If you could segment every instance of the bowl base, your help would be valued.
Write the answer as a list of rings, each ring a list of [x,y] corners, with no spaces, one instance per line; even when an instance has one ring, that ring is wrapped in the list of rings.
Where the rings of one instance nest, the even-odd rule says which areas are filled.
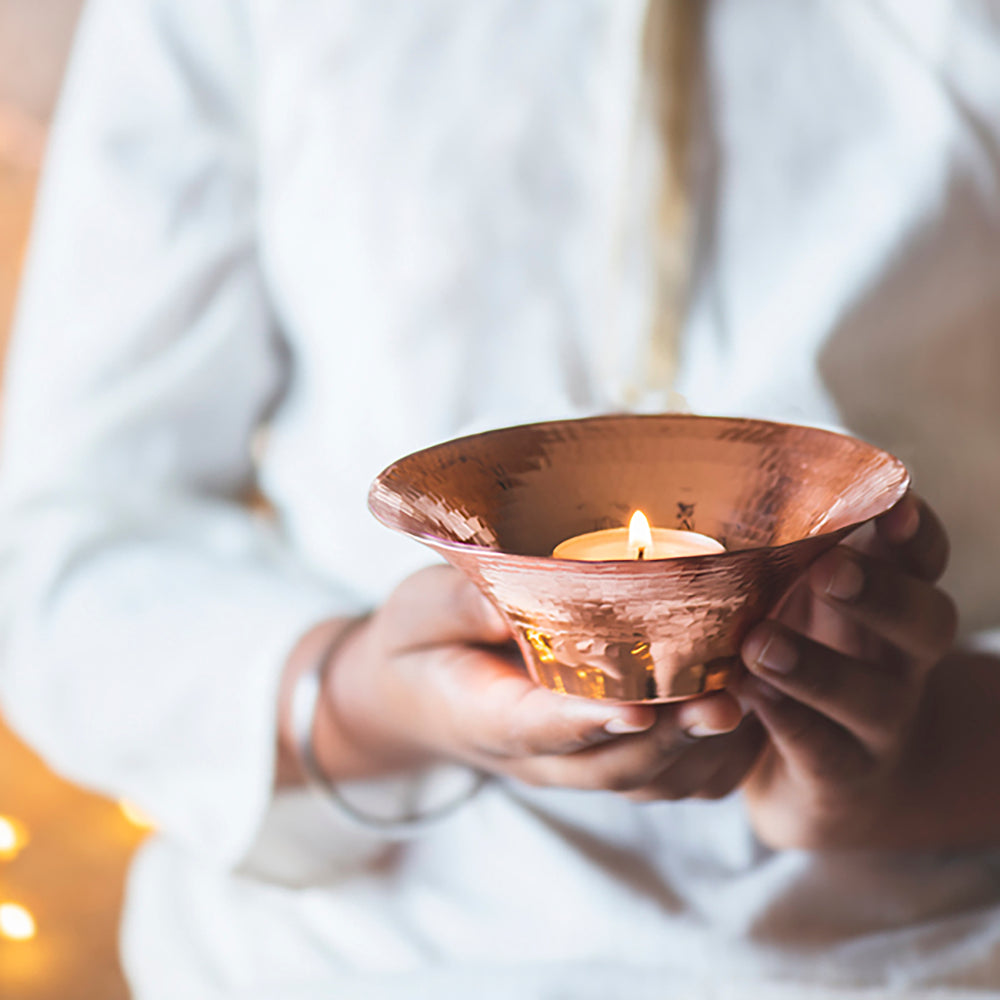
[[[605,671],[590,667],[572,666],[553,661],[546,661],[533,657],[529,664],[529,673],[536,682],[560,694],[619,703],[662,703],[688,699],[725,688],[738,675],[738,662],[730,657],[681,667],[673,667],[668,671],[657,671],[651,661],[648,669],[640,676],[633,673],[615,677]]]

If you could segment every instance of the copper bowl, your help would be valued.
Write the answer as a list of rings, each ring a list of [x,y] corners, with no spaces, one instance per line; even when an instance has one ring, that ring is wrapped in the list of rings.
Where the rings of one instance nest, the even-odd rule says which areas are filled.
[[[726,685],[742,640],[811,562],[864,522],[890,509],[906,492],[910,479],[900,460],[852,437],[813,428],[744,419],[627,415],[551,422],[502,429],[450,441],[400,459],[379,475],[369,493],[369,507],[381,522],[426,544],[470,577],[509,621],[530,674],[538,682],[562,693],[619,701],[661,701],[690,697]],[[695,530],[719,539],[727,552],[656,561],[580,562],[551,558],[553,547],[572,535],[626,524],[634,509],[642,509],[655,526]]]

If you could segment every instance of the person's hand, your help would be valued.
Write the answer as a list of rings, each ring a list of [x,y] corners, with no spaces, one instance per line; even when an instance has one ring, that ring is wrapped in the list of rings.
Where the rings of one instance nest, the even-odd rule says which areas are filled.
[[[740,686],[740,697],[766,727],[770,744],[743,789],[758,837],[772,847],[825,848],[892,845],[906,840],[906,833],[895,828],[907,812],[900,803],[911,798],[917,776],[912,766],[920,751],[914,735],[929,671],[953,645],[957,616],[951,600],[934,585],[945,569],[949,543],[939,521],[928,506],[911,494],[875,522],[874,529],[839,546],[816,561],[773,618],[754,628],[742,646],[742,660],[751,673]]]
[[[622,705],[560,695],[531,682],[501,616],[462,574],[448,566],[434,566],[409,577],[372,617],[350,634],[329,665],[314,732],[317,759],[333,780],[397,772],[437,760],[457,761],[534,785],[616,791],[641,800],[723,796],[736,788],[763,746],[763,731],[755,719],[742,720],[740,705],[729,693],[721,692],[673,705]]]

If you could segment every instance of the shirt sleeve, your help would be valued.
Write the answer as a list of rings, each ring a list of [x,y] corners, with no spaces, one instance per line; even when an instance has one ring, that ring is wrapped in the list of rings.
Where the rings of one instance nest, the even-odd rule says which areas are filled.
[[[109,794],[134,799],[172,836],[229,866],[238,863],[250,848],[271,802],[278,684],[284,661],[300,635],[322,618],[358,610],[347,588],[305,572],[274,527],[240,502],[253,481],[252,438],[284,384],[283,358],[257,263],[255,209],[251,4],[203,0],[93,0],[84,15],[53,133],[8,369],[0,471],[0,695],[11,723],[64,775]]]

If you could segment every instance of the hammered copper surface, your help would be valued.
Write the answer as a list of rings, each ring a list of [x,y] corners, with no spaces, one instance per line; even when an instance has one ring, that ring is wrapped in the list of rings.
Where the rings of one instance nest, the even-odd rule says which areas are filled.
[[[724,685],[744,634],[767,612],[806,566],[857,526],[892,507],[908,489],[908,472],[894,456],[855,439],[819,429],[749,420],[670,415],[601,417],[513,427],[451,441],[398,460],[377,478],[368,497],[371,510],[384,524],[425,542],[472,579],[510,622],[532,677],[564,693],[623,701],[662,700],[691,696]],[[634,509],[644,510],[653,526],[695,529],[724,543],[726,553],[657,561],[576,562],[551,558],[552,548],[571,535],[626,524]]]

